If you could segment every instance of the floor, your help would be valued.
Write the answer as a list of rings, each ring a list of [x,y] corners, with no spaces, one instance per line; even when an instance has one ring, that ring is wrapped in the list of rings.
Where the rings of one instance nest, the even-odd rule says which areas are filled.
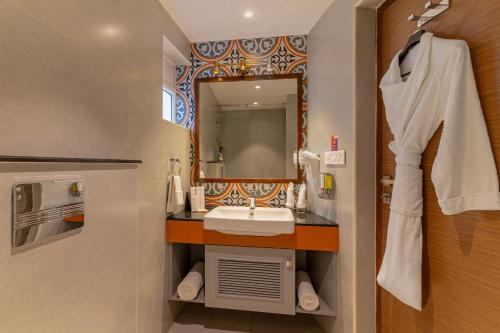
[[[296,316],[278,315],[231,310],[211,309],[206,308],[201,304],[196,304],[190,303],[178,317],[168,332],[169,333],[240,333],[242,332],[253,333],[322,333],[323,332],[312,316],[305,314],[297,314]]]

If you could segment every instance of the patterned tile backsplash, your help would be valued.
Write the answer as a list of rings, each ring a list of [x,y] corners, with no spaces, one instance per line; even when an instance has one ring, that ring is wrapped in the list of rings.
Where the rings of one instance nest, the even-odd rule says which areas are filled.
[[[303,91],[303,117],[301,127],[304,147],[306,146],[307,132],[307,36],[283,36],[279,37],[203,42],[192,44],[191,66],[177,66],[177,124],[194,129],[195,114],[194,79],[200,77],[212,77],[214,60],[222,64],[236,65],[242,57],[250,61],[270,58],[276,74],[294,73],[300,73],[304,76],[302,81]],[[275,207],[281,207],[285,206],[287,184],[275,183],[205,183],[207,206],[234,205],[245,205],[247,201],[249,190],[256,190],[258,198],[257,203],[260,206]],[[236,67],[223,66],[221,76],[234,76],[239,75]],[[193,131],[191,131],[191,183],[194,183],[194,158]],[[254,66],[247,75],[255,75],[266,74],[266,65],[261,66]]]

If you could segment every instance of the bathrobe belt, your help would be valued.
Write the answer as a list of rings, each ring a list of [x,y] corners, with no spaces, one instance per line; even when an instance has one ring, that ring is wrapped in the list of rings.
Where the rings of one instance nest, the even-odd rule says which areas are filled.
[[[420,168],[421,158],[421,154],[412,152],[395,151],[392,149],[396,146],[392,141],[389,147],[396,155],[396,170],[391,202],[391,211],[402,215],[416,217],[422,216],[423,207],[422,186],[423,188],[422,177],[422,171]]]

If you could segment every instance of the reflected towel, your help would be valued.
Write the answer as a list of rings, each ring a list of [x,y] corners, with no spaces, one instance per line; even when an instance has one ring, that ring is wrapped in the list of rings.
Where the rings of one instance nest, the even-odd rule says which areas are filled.
[[[295,206],[294,187],[294,185],[291,181],[288,185],[287,192],[286,202],[285,206],[288,208],[294,208]]]
[[[306,311],[312,311],[316,310],[319,306],[319,299],[314,289],[310,279],[306,271],[297,271],[296,281],[297,289],[297,294],[299,302],[301,308]]]
[[[180,299],[186,301],[190,301],[196,298],[204,283],[204,263],[200,261],[193,266],[191,270],[177,287],[177,293]]]

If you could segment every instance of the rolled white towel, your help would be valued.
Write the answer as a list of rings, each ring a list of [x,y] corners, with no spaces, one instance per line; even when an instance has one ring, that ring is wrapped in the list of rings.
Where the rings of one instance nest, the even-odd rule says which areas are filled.
[[[303,310],[308,311],[315,311],[319,306],[319,299],[315,291],[307,272],[303,271],[297,271],[296,281],[297,289],[297,294],[300,306]]]
[[[190,301],[196,298],[204,283],[204,263],[200,261],[193,266],[190,271],[177,287],[177,293],[180,299],[186,301]]]

